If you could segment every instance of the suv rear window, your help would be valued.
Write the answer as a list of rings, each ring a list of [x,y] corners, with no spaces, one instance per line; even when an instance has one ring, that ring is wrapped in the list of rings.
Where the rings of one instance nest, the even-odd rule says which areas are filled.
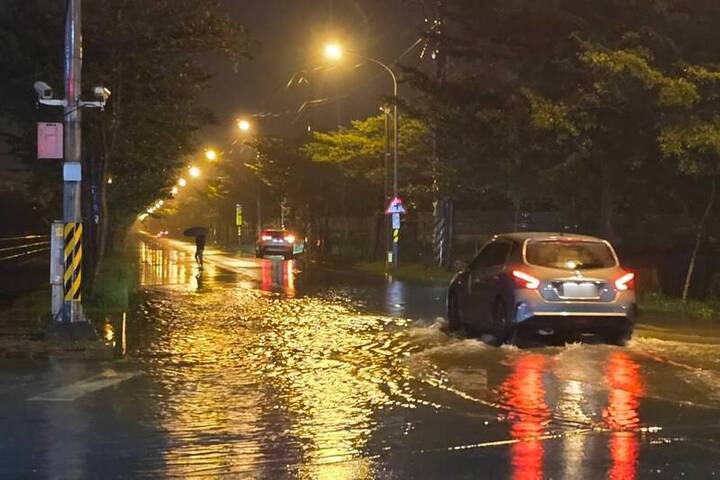
[[[605,243],[588,241],[552,241],[531,241],[527,243],[525,255],[527,263],[536,266],[568,270],[581,270],[617,267],[617,261],[611,249]]]
[[[261,236],[270,236],[273,238],[284,238],[287,234],[288,232],[284,230],[264,230],[261,232]]]

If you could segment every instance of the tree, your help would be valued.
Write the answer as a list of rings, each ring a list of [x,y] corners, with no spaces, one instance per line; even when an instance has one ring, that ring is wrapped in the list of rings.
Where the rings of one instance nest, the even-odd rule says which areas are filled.
[[[666,165],[658,165],[657,122],[661,119],[656,94],[681,95],[664,101],[682,101],[689,85],[674,74],[682,64],[702,64],[718,53],[712,39],[712,24],[717,25],[719,8],[709,1],[694,2],[650,0],[629,3],[620,0],[538,2],[527,0],[508,2],[497,0],[449,0],[442,28],[434,28],[426,35],[431,48],[442,48],[440,58],[447,58],[447,78],[441,81],[423,69],[405,68],[406,81],[420,93],[420,100],[407,106],[430,124],[442,126],[438,147],[441,154],[440,182],[449,194],[477,205],[497,191],[514,204],[546,204],[565,210],[588,230],[602,232],[611,237],[621,237],[622,226],[617,212],[646,202],[639,189],[653,189],[660,179],[664,186],[674,174]],[[594,204],[599,197],[601,215],[581,206]],[[646,68],[649,61],[657,71]],[[579,178],[593,179],[578,183]]]
[[[352,122],[350,127],[328,132],[315,132],[311,141],[303,146],[303,151],[315,162],[336,165],[343,176],[351,180],[358,194],[354,203],[360,211],[376,210],[383,205],[382,197],[384,188],[385,176],[385,121],[382,115]],[[429,156],[429,131],[426,124],[414,118],[403,118],[399,125],[398,165],[400,191],[414,207],[428,208],[430,204],[430,194],[432,179],[432,169]],[[388,184],[392,185],[392,165],[388,165]],[[368,196],[367,187],[373,192]]]
[[[335,199],[341,198],[342,184],[339,180],[341,176],[336,168],[330,165],[321,165],[313,162],[305,153],[302,147],[306,138],[284,138],[269,136],[259,136],[252,144],[257,154],[248,165],[269,192],[276,206],[283,204],[289,209],[289,217],[296,226],[301,228],[311,240],[310,245],[321,245],[322,250],[326,244],[328,239],[328,224],[330,216],[341,208]]]

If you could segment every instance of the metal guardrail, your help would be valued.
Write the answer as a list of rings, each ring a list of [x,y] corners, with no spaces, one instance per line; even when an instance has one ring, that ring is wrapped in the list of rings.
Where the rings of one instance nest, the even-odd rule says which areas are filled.
[[[46,238],[47,240],[48,236],[46,235],[26,235],[28,236],[8,237],[0,238],[0,242],[8,241],[29,240],[35,239]]]
[[[0,263],[7,262],[14,260],[22,259],[45,252],[49,252],[50,248],[50,241],[48,235],[28,235],[22,236],[0,238],[0,245],[16,242],[17,245],[4,246],[0,247]],[[35,240],[43,239],[43,241],[35,241]]]

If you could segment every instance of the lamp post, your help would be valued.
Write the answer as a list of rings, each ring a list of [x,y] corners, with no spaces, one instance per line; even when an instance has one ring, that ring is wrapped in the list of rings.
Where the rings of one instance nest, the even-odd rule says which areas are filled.
[[[325,55],[329,59],[336,62],[342,59],[345,53],[376,65],[382,68],[391,76],[393,83],[393,186],[393,197],[398,197],[398,124],[399,120],[398,111],[398,85],[397,78],[393,70],[386,64],[376,59],[352,52],[345,52],[340,44],[334,43],[330,43],[325,46]],[[392,263],[393,267],[398,267],[399,243],[399,228],[393,228],[392,243],[392,251],[388,263]]]
[[[256,195],[256,232],[258,236],[263,229],[262,220],[262,192],[261,187],[262,183],[258,177]],[[242,134],[251,134],[254,125],[247,118],[239,118],[236,122],[238,128]]]

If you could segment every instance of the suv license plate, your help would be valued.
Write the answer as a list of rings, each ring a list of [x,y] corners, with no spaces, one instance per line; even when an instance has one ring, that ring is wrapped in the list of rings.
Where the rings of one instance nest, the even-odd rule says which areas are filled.
[[[598,287],[594,283],[586,282],[581,283],[573,282],[565,282],[563,285],[563,298],[589,299],[598,298]]]

